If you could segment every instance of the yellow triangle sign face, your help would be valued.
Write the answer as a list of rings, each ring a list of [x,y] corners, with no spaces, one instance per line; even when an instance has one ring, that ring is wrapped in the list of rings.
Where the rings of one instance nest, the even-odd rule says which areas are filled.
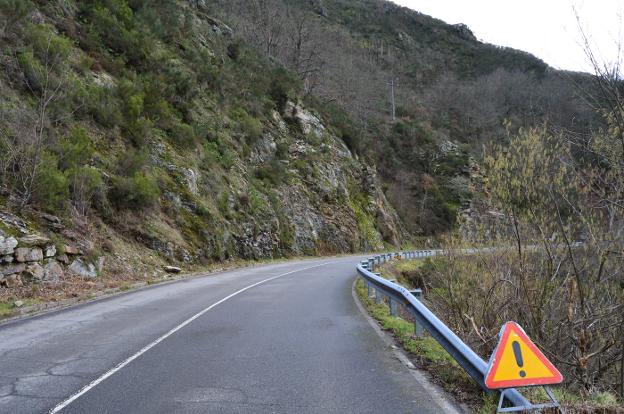
[[[499,342],[491,358],[488,370],[485,377],[485,384],[490,389],[497,389],[526,386],[557,384],[563,382],[563,376],[529,338],[521,327],[516,322],[508,322],[502,328]]]

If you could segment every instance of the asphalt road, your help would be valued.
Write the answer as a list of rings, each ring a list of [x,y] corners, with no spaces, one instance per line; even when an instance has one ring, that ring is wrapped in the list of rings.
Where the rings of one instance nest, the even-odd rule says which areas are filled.
[[[0,326],[0,413],[109,413],[440,413],[444,411],[432,396],[396,358],[355,305],[351,291],[357,257],[297,261],[243,269],[151,288],[41,316]]]

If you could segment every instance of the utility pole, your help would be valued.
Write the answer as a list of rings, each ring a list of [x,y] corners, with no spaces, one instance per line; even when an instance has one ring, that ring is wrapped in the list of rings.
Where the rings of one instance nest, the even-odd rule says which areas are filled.
[[[391,88],[391,92],[392,120],[395,121],[396,119],[396,112],[395,91],[395,87],[399,87],[398,81],[399,80],[394,78],[390,80],[389,84]]]

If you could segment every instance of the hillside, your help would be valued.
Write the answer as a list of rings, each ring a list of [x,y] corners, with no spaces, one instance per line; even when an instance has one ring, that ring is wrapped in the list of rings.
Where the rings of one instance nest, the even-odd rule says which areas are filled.
[[[50,275],[48,262],[79,263],[87,270],[106,256],[105,273],[148,272],[158,263],[190,265],[237,258],[252,259],[353,252],[400,244],[407,236],[384,195],[373,165],[357,159],[337,135],[336,127],[319,116],[316,108],[300,102],[301,83],[286,70],[236,41],[230,27],[183,2],[128,2],[122,1],[42,2],[2,1],[2,69],[0,76],[0,178],[2,185],[0,231],[3,258],[2,279],[8,285],[31,280],[59,278],[58,266]],[[39,264],[23,266],[17,250],[29,248]],[[39,242],[29,244],[26,235],[41,235]],[[54,247],[57,253],[39,255],[39,251]]]
[[[0,233],[4,266],[2,272],[5,284],[59,277],[65,265],[84,275],[133,273],[151,276],[154,265],[182,264],[186,267],[232,259],[256,259],[363,251],[401,245],[413,235],[431,237],[453,229],[459,211],[470,203],[469,170],[484,143],[505,140],[507,130],[549,121],[566,128],[586,130],[595,122],[565,78],[584,81],[583,75],[557,73],[530,54],[480,43],[465,26],[450,26],[440,21],[380,0],[349,1],[339,0],[178,1],[94,0],[60,2],[1,0],[0,145]],[[389,83],[396,79],[396,120],[390,116]],[[36,265],[24,265],[15,248],[37,257]]]
[[[577,91],[591,87],[590,75],[556,71],[537,58],[525,52],[481,43],[465,25],[452,25],[384,0],[293,0],[223,1],[199,1],[207,10],[229,22],[238,34],[261,51],[295,71],[303,79],[308,100],[321,100],[325,116],[337,120],[343,127],[341,136],[353,151],[377,165],[389,199],[396,207],[410,232],[424,236],[432,236],[454,229],[457,213],[468,206],[472,195],[468,184],[471,158],[481,159],[484,146],[494,142],[505,142],[514,131],[542,123],[583,134],[600,124]],[[394,82],[396,120],[392,120],[391,89]],[[351,117],[345,120],[333,111],[336,107],[344,109]]]

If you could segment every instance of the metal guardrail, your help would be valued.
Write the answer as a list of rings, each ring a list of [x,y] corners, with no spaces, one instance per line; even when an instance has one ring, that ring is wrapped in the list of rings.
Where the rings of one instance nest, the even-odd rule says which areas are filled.
[[[412,313],[418,326],[426,330],[458,363],[464,370],[485,392],[492,393],[485,385],[485,375],[489,365],[467,345],[453,332],[431,311],[407,289],[374,273],[375,267],[396,257],[404,259],[415,259],[431,257],[444,254],[443,250],[425,250],[423,251],[416,251],[380,254],[363,261],[357,266],[357,270],[368,286],[369,290],[374,288],[376,301],[380,304],[380,298],[384,296],[389,297],[391,310],[396,314],[396,303],[400,303]],[[507,389],[504,396],[515,406],[528,408],[532,405],[517,389]],[[468,249],[463,253],[469,253],[473,249]]]

